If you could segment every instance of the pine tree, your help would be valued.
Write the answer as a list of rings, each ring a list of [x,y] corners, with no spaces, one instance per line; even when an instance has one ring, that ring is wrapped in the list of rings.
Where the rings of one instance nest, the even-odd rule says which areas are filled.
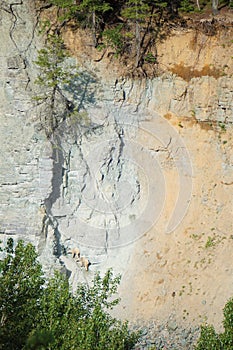
[[[73,111],[74,107],[73,103],[63,94],[62,86],[68,83],[78,75],[75,71],[75,67],[65,67],[65,61],[69,56],[62,39],[58,34],[49,34],[44,49],[39,50],[37,59],[35,62],[40,69],[39,74],[35,82],[35,83],[41,87],[42,93],[37,95],[34,99],[38,101],[44,105],[44,118],[41,122],[47,136],[50,137],[58,126],[59,122],[65,119],[67,115]],[[60,104],[60,108],[56,108],[58,104]]]
[[[93,43],[96,48],[98,39],[97,41],[98,32],[100,27],[100,23],[103,19],[103,14],[112,9],[112,8],[109,3],[109,2],[98,0],[82,0],[78,6],[78,10],[83,14],[87,21],[87,25],[91,27],[93,38]]]
[[[78,10],[78,8],[77,4],[75,0],[50,0],[51,4],[57,6],[58,9],[62,9],[62,13],[60,17],[59,15],[59,19],[63,21],[63,20],[67,20],[68,21],[76,18]]]
[[[135,27],[135,65],[136,69],[139,65],[141,56],[141,37],[142,25],[150,13],[150,8],[146,1],[140,0],[128,0],[125,5],[125,8],[121,11],[122,17],[126,18],[129,22],[133,22]]]

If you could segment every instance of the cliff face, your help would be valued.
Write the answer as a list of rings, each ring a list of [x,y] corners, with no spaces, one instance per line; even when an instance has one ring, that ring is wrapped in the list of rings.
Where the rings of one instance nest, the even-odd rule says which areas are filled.
[[[35,111],[33,110],[31,101],[32,93],[30,86],[31,81],[35,76],[33,60],[36,56],[34,34],[35,25],[29,5],[22,1],[2,1],[0,8],[1,58],[1,88],[0,92],[1,114],[1,157],[1,231],[6,233],[24,235],[33,238],[33,227],[41,227],[41,220],[37,217],[38,209],[38,205],[42,198],[39,190],[38,169],[38,164],[39,152],[36,152],[37,143],[32,122]]]
[[[116,61],[104,57],[100,62],[95,62],[96,54],[88,45],[88,37],[66,30],[64,37],[71,52],[80,65],[80,76],[74,79],[72,94],[74,102],[87,112],[82,119],[70,119],[62,124],[57,133],[56,143],[52,146],[39,127],[39,108],[31,101],[36,92],[33,82],[37,73],[34,62],[40,42],[35,33],[36,18],[31,1],[3,1],[0,12],[0,28],[2,40],[1,63],[0,117],[1,167],[0,179],[1,201],[0,218],[1,238],[4,242],[9,235],[31,241],[37,245],[43,263],[46,269],[62,264],[69,273],[73,288],[81,280],[91,280],[96,269],[105,271],[108,266],[123,274],[121,288],[122,304],[118,311],[122,317],[148,320],[152,318],[163,320],[173,318],[181,322],[198,323],[206,318],[215,324],[220,325],[222,307],[231,295],[232,277],[232,221],[231,217],[233,192],[232,126],[233,118],[232,46],[230,30],[210,38],[202,33],[191,32],[174,34],[158,47],[161,75],[153,79],[138,79],[122,78],[121,69]],[[72,258],[64,254],[64,247],[68,249],[79,245],[82,255],[87,255],[93,264],[88,272],[81,271]]]

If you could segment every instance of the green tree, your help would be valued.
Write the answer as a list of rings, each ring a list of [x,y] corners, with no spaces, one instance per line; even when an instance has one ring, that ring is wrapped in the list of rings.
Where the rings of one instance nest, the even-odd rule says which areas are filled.
[[[124,37],[122,33],[123,25],[124,24],[120,24],[112,28],[109,28],[104,30],[102,35],[106,44],[106,46],[111,47],[115,52],[116,56],[117,56],[123,52],[124,46]]]
[[[26,342],[25,349],[26,350],[45,350],[50,349],[51,344],[55,343],[54,342],[54,338],[51,332],[47,330],[42,330],[37,331],[33,330],[30,334]]]
[[[74,108],[74,104],[64,95],[62,88],[65,84],[69,84],[71,80],[77,76],[77,72],[75,72],[75,67],[65,67],[65,61],[69,56],[61,36],[57,34],[49,34],[45,43],[45,47],[38,51],[38,57],[35,62],[39,69],[39,73],[35,83],[41,87],[42,93],[37,95],[34,99],[43,104],[44,108],[42,115],[41,122],[47,136],[50,137],[58,126],[60,122],[73,112]]]
[[[40,307],[37,316],[38,319],[37,326],[32,333],[37,335],[46,331],[51,335],[53,340],[50,345],[50,349],[73,349],[70,343],[71,338],[66,335],[70,333],[72,334],[77,332],[78,326],[78,319],[72,316],[79,314],[78,309],[75,310],[75,305],[77,308],[77,304],[69,288],[68,280],[57,271],[49,281],[40,300]],[[66,343],[66,339],[69,339]]]
[[[136,69],[139,66],[141,55],[142,25],[148,17],[150,12],[150,8],[146,1],[140,0],[128,0],[125,5],[125,8],[123,9],[121,13],[123,18],[127,19],[130,22],[134,23],[135,31],[135,65]]]
[[[109,3],[110,2],[99,0],[82,0],[84,1],[80,1],[80,3],[78,6],[78,10],[83,14],[84,18],[86,18],[87,25],[91,28],[92,31],[93,41],[94,46],[97,47],[98,41],[98,36],[100,28],[100,23],[103,22],[103,16],[107,11],[112,10],[112,8]]]
[[[193,3],[191,2],[189,1],[191,0],[181,0],[179,6],[179,10],[183,12],[193,12],[195,8]]]
[[[60,349],[65,350],[80,349],[87,350],[102,349],[100,350],[111,349],[122,350],[132,348],[136,341],[138,336],[136,333],[130,333],[127,324],[122,323],[110,315],[108,311],[114,307],[120,300],[117,298],[113,298],[120,280],[119,276],[113,278],[113,274],[110,269],[102,279],[98,272],[94,279],[91,288],[84,284],[80,285],[74,295],[69,291],[69,285],[67,279],[58,273],[50,280],[41,300],[41,313],[39,316],[37,334],[41,329],[50,331],[55,341],[50,345],[50,349]]]
[[[13,241],[9,239],[5,252],[6,256],[0,262],[0,349],[19,350],[17,349],[27,350],[46,349],[55,350],[59,349],[64,350],[104,350],[108,349],[115,350],[121,350],[132,349],[140,335],[129,331],[128,324],[118,320],[111,315],[110,311],[120,300],[115,296],[120,280],[119,276],[114,277],[112,271],[108,270],[102,278],[98,272],[95,276],[90,286],[81,283],[75,293],[71,292],[67,278],[56,271],[49,280],[44,280],[41,266],[38,262],[35,248],[30,244],[25,244],[20,240],[13,250]]]
[[[72,0],[50,0],[50,2],[51,4],[56,6],[60,9],[62,9],[62,13],[60,17],[60,20],[66,20],[68,21],[72,19],[75,19],[77,15],[77,10],[78,10],[76,1]]]
[[[38,308],[38,301],[42,295],[43,291],[42,287],[44,283],[42,268],[37,259],[37,255],[32,244],[23,245],[23,241],[19,241],[14,251],[13,246],[13,240],[9,238],[5,251],[6,257],[0,261],[0,321],[1,325],[0,332],[0,349],[10,349],[14,350],[21,349],[27,338],[32,328],[36,327],[36,312]]]

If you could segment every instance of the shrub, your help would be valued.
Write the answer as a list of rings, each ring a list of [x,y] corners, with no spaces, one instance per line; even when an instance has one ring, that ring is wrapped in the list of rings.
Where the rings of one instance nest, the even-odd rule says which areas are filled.
[[[122,53],[124,44],[124,39],[122,34],[121,31],[123,27],[123,25],[121,24],[113,28],[104,30],[103,35],[104,39],[106,40],[107,46],[109,46],[113,49],[115,50],[116,54],[117,55]]]
[[[226,304],[224,308],[224,318],[223,322],[224,328],[224,332],[219,334],[217,333],[212,325],[201,326],[201,334],[196,346],[195,350],[229,350],[233,349],[233,298],[231,298]]]

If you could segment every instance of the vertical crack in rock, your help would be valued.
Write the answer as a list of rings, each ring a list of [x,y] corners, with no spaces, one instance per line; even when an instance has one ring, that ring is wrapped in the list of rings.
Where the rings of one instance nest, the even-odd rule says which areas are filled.
[[[46,244],[46,240],[51,239],[53,242],[53,253],[58,259],[62,253],[61,235],[59,231],[59,224],[57,218],[53,215],[52,208],[56,201],[62,197],[62,192],[64,181],[64,175],[63,171],[65,161],[64,152],[62,148],[60,137],[56,136],[55,140],[52,144],[52,158],[53,162],[52,175],[52,183],[51,190],[50,194],[44,201],[45,214],[43,219],[41,235],[40,248],[44,248]],[[49,234],[50,229],[52,230],[51,235]]]
[[[64,156],[64,162],[62,168],[62,198],[64,198],[67,191],[67,189],[69,185],[69,180],[70,162],[71,150],[69,150],[67,154],[67,155]]]
[[[16,14],[13,8],[13,6],[23,5],[23,0],[18,1],[20,2],[14,2],[9,4],[9,6],[10,12],[13,18],[12,22],[12,26],[11,26],[9,34],[12,41],[19,52],[20,52],[20,50],[18,46],[16,41],[15,41],[13,33],[14,33],[18,20],[18,14]]]
[[[115,131],[117,135],[119,144],[118,149],[116,164],[116,166],[118,170],[118,175],[115,180],[119,184],[122,174],[124,162],[123,155],[125,143],[124,142],[124,131],[123,127],[118,124],[116,120],[115,121],[115,126],[114,124]],[[117,239],[121,238],[120,237],[120,225],[117,213],[115,212],[114,211],[114,216],[117,232]],[[114,209],[117,210],[117,208]]]
[[[108,184],[109,181],[111,188],[111,199],[103,198],[108,202],[113,217],[115,222],[114,227],[116,234],[115,240],[120,238],[120,224],[118,216],[119,215],[118,210],[119,210],[117,201],[118,191],[117,187],[121,179],[124,163],[123,153],[125,144],[124,139],[124,130],[122,125],[118,121],[115,117],[114,124],[114,128],[115,136],[113,141],[114,143],[109,142],[109,148],[106,154],[100,170],[101,174],[101,182],[100,186],[104,186],[104,183]],[[109,223],[105,221],[105,252],[108,253],[109,241]],[[98,187],[100,194],[102,190]]]
[[[87,160],[86,160],[82,149],[83,137],[82,133],[80,131],[79,135],[79,139],[76,140],[75,145],[79,153],[80,164],[80,168],[83,164],[85,169],[82,175],[82,186],[80,190],[80,197],[77,203],[77,204],[72,212],[71,216],[74,216],[75,212],[77,212],[82,202],[82,199],[83,193],[86,187],[87,181],[87,177],[91,174],[89,165],[88,164]]]
[[[118,174],[117,181],[119,182],[122,173],[123,159],[122,161],[123,156],[124,146],[125,146],[124,139],[124,131],[123,127],[118,124],[117,123],[115,119],[115,130],[119,140],[119,145],[117,157]]]
[[[35,19],[33,24],[32,31],[28,34],[30,34],[30,40],[28,40],[28,44],[27,45],[24,49],[20,49],[20,48],[17,42],[14,38],[14,32],[17,31],[17,24],[19,20],[19,18],[23,24],[27,19],[20,18],[18,12],[17,14],[17,10],[13,10],[15,6],[20,6],[24,5],[24,1],[22,0],[17,1],[19,2],[13,2],[9,4],[9,10],[8,8],[4,8],[2,9],[8,12],[8,13],[12,15],[13,19],[9,34],[11,39],[14,44],[14,45],[18,52],[25,55],[26,53],[29,49],[32,44],[35,37],[36,28],[37,28],[39,21],[41,9],[40,8],[36,13]],[[42,9],[45,8],[47,7],[42,7]],[[34,8],[34,3],[33,6]]]
[[[14,6],[22,6],[23,4],[23,0],[19,0],[21,1],[10,3],[9,5],[9,9],[8,13],[10,13],[12,17],[12,24],[9,33],[10,38],[16,49],[20,58],[23,63],[27,79],[27,83],[25,89],[26,90],[30,82],[30,76],[26,68],[27,68],[27,61],[25,57],[26,52],[31,44],[33,40],[34,36],[35,28],[36,28],[34,25],[34,28],[31,39],[26,50],[21,50],[17,42],[14,37],[14,33],[17,29],[17,23],[19,19],[19,15],[18,15],[17,11],[14,10]],[[23,21],[23,19],[20,20]]]

